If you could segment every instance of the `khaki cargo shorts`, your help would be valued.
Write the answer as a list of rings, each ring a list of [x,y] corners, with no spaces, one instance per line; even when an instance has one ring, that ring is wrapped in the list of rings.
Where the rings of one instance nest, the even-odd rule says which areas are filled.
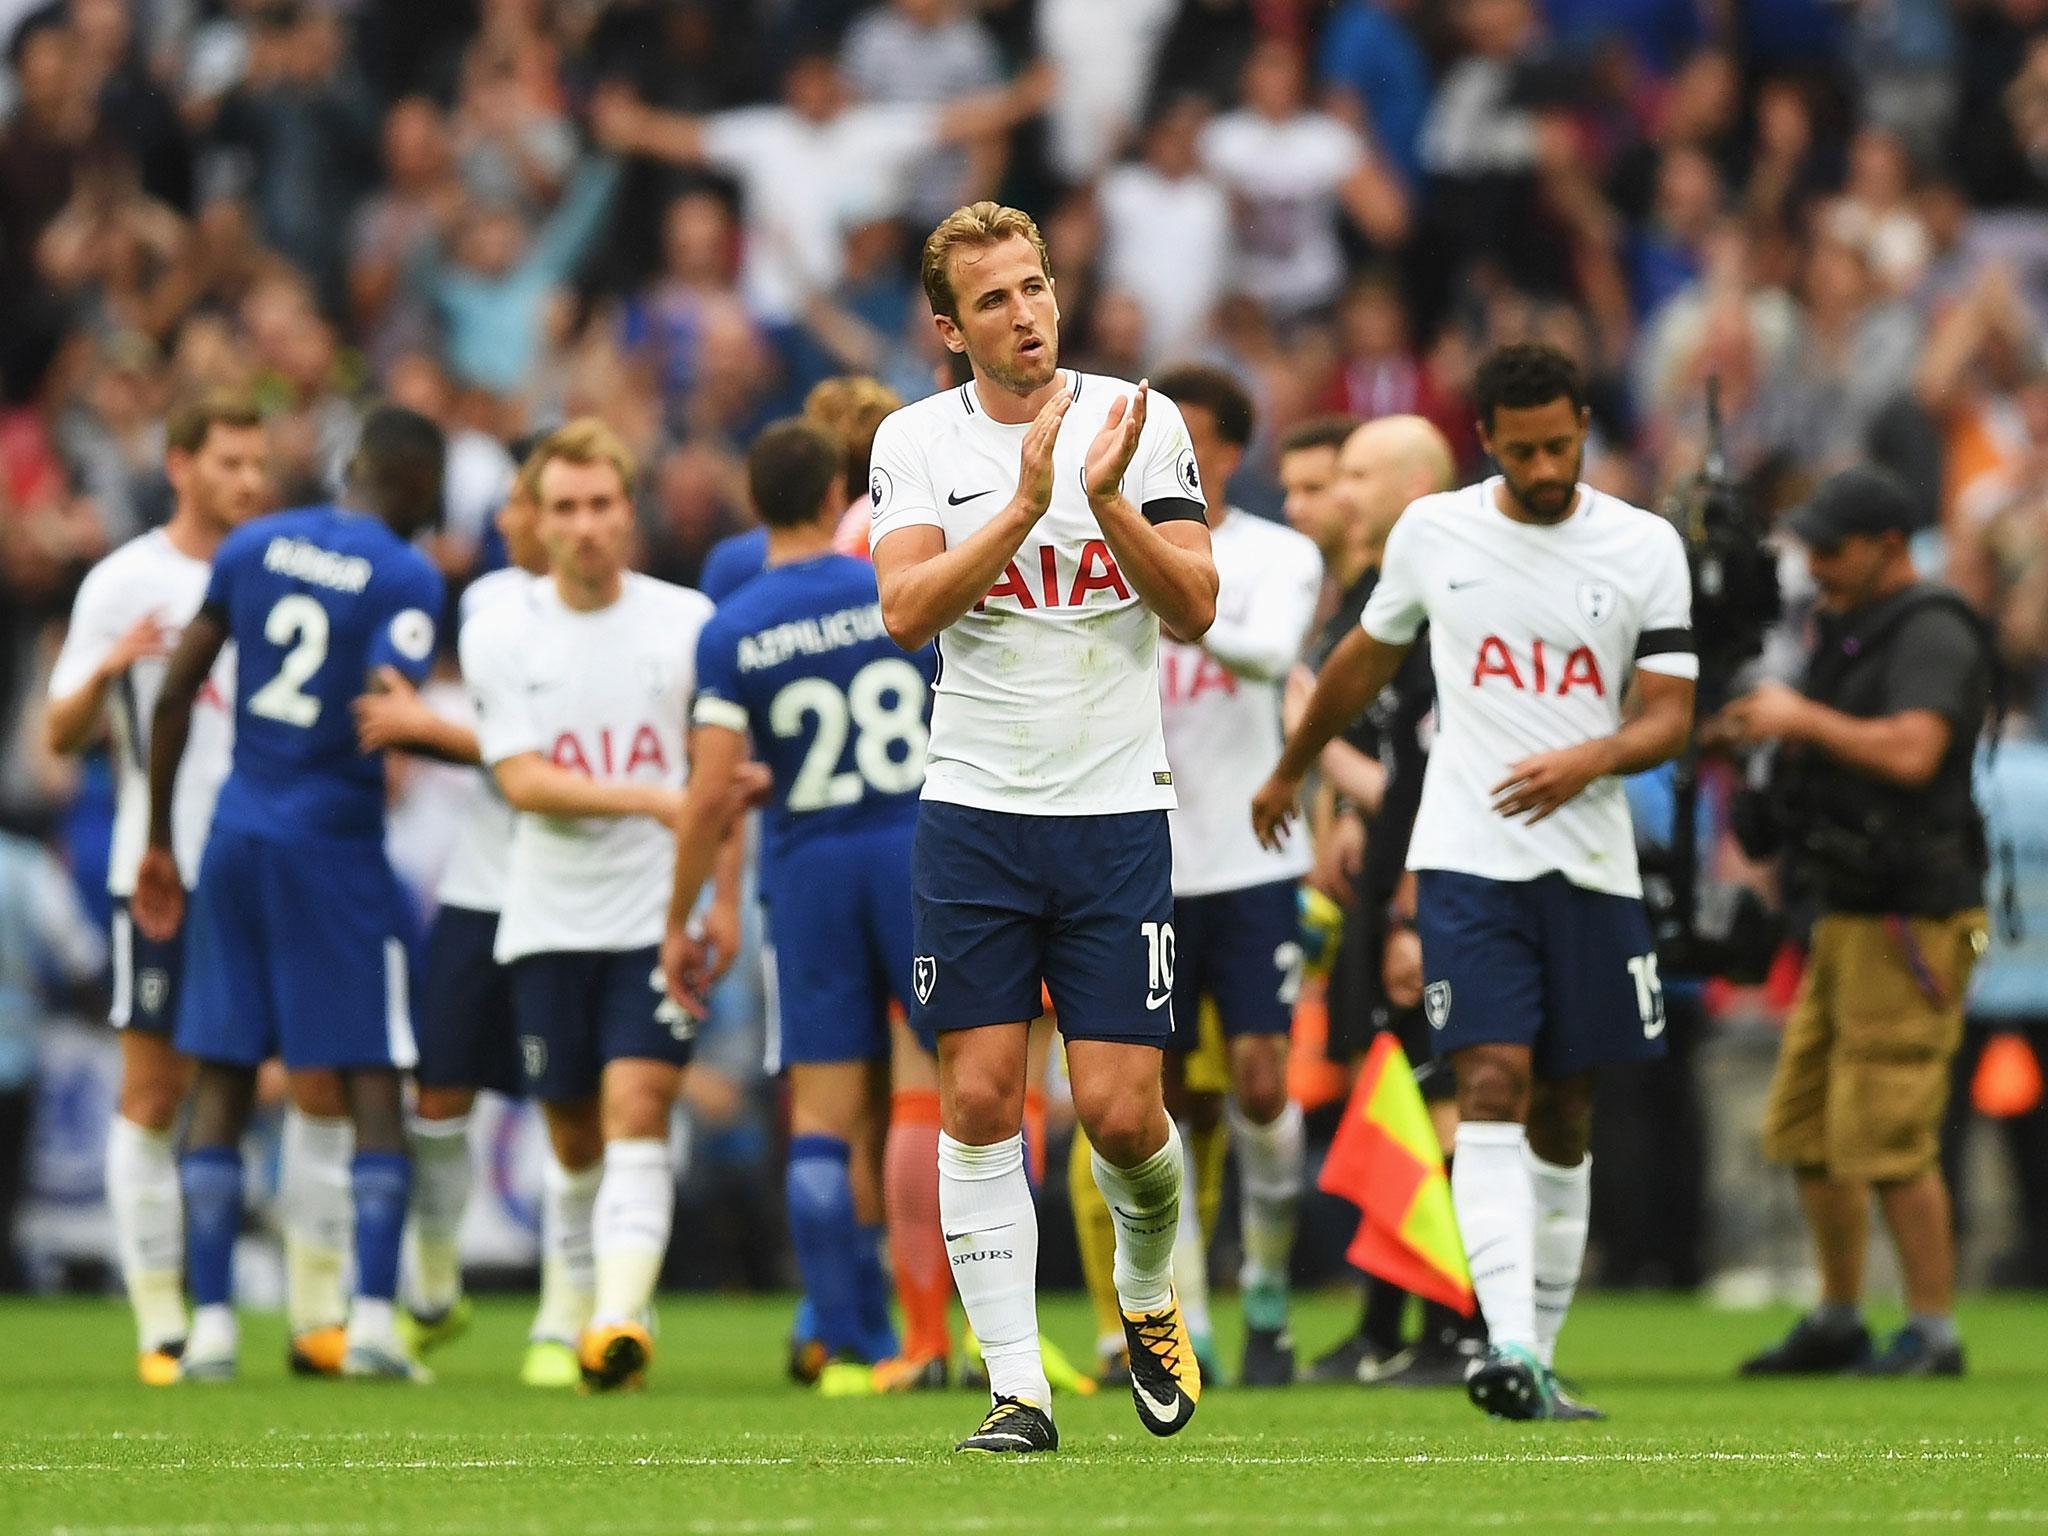
[[[1787,1019],[1764,1117],[1763,1142],[1767,1158],[1845,1180],[1888,1182],[1911,1178],[1937,1165],[1938,1133],[1948,1100],[1950,1063],[1962,1036],[1964,996],[1986,936],[1985,913],[1976,909],[1936,919],[1830,914],[1816,924],[1806,973]]]

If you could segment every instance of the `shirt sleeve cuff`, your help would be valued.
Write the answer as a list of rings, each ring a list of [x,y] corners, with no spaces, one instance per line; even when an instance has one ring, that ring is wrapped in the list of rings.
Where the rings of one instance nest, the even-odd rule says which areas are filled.
[[[700,695],[693,706],[692,717],[695,725],[719,727],[742,733],[747,732],[749,721],[747,710],[735,702],[714,696]]]

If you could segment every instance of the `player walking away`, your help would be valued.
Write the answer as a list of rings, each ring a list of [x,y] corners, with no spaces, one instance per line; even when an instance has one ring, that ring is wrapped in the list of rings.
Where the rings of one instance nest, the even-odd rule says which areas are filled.
[[[768,530],[767,569],[719,609],[699,638],[690,783],[677,827],[675,880],[662,956],[671,997],[687,1003],[706,985],[705,945],[688,926],[712,867],[750,734],[773,777],[773,797],[762,826],[760,886],[772,947],[779,1029],[769,1064],[790,1074],[791,1122],[786,1187],[791,1234],[817,1338],[830,1359],[819,1382],[828,1392],[867,1387],[867,1367],[895,1354],[879,1225],[862,1220],[855,1184],[864,1179],[879,1211],[880,1132],[893,1048],[888,1005],[907,1000],[912,969],[911,848],[925,766],[932,650],[905,657],[883,628],[874,572],[865,562],[833,552],[834,531],[845,509],[844,458],[839,441],[808,421],[787,421],[767,428],[748,455],[752,502]],[[937,1256],[945,1274],[936,1210],[927,1210],[929,1231],[892,1221],[892,1245]]]
[[[1162,643],[1160,672],[1163,726],[1180,804],[1171,819],[1178,966],[1174,978],[1175,1049],[1195,1046],[1203,997],[1214,999],[1228,1045],[1230,1137],[1238,1155],[1244,1259],[1241,1279],[1246,1328],[1242,1381],[1247,1386],[1288,1385],[1294,1376],[1293,1343],[1288,1331],[1288,1269],[1306,1158],[1301,1111],[1286,1095],[1287,1044],[1300,983],[1299,882],[1310,866],[1305,845],[1268,851],[1251,833],[1246,811],[1281,743],[1281,687],[1300,654],[1323,578],[1323,562],[1314,544],[1300,533],[1231,508],[1225,490],[1253,434],[1253,401],[1229,373],[1192,366],[1162,376],[1159,387],[1181,410],[1199,469],[1219,580],[1215,622],[1197,644]],[[1183,1237],[1195,1202],[1183,1201]]]
[[[476,1093],[485,1088],[513,1098],[525,1092],[512,1010],[509,972],[492,953],[509,873],[514,814],[486,771],[477,775],[459,809],[453,849],[437,893],[439,907],[427,937],[420,995],[415,1107],[408,1133],[415,1171],[409,1220],[411,1262],[400,1332],[417,1355],[441,1347],[465,1330],[471,1308],[462,1292],[458,1239],[474,1176],[467,1131]],[[551,1151],[543,1168],[541,1293],[520,1375],[526,1386],[570,1388],[582,1381],[576,1346],[590,1319],[594,1288],[591,1227],[603,1149],[595,1138],[583,1148],[574,1174]],[[359,739],[365,750],[411,749],[454,762],[481,763],[475,729],[437,715],[403,677],[387,671],[381,688],[355,701]],[[463,621],[502,603],[527,601],[533,580],[547,571],[547,555],[538,538],[534,459],[524,464],[496,520],[510,564],[473,582],[461,596]]]
[[[138,928],[162,942],[176,931],[185,900],[172,850],[174,789],[200,689],[225,644],[235,642],[238,679],[233,767],[222,790],[193,899],[177,1045],[199,1063],[182,1175],[195,1319],[181,1374],[191,1380],[225,1379],[235,1374],[237,1335],[229,1288],[244,1185],[240,1145],[260,1063],[277,1054],[290,1072],[339,1071],[355,1135],[351,1171],[357,1287],[348,1318],[344,1374],[404,1378],[419,1374],[398,1340],[393,1307],[408,1182],[399,1073],[414,1064],[407,975],[407,904],[384,853],[384,779],[381,758],[358,750],[349,703],[385,664],[416,680],[429,668],[444,590],[437,572],[407,541],[437,516],[445,450],[439,428],[413,412],[386,406],[368,416],[350,471],[349,505],[297,509],[247,523],[221,544],[201,609],[173,653],[153,721],[150,830],[132,901]]]
[[[189,1086],[191,1066],[171,1045],[184,950],[179,937],[160,945],[137,933],[128,907],[148,828],[147,733],[167,654],[204,598],[211,559],[225,536],[259,510],[267,488],[265,431],[253,402],[214,394],[175,411],[167,425],[166,471],[176,500],[169,523],[124,545],[96,565],[82,583],[50,682],[46,729],[52,751],[75,754],[89,746],[103,716],[110,726],[116,778],[116,820],[108,874],[114,983],[111,1021],[121,1033],[121,1088],[106,1153],[106,1186],[121,1272],[137,1322],[140,1379],[151,1386],[174,1383],[187,1332],[183,1285],[183,1213],[174,1143],[175,1122]],[[232,746],[233,656],[225,653],[204,683],[195,714],[192,751],[177,780],[171,815],[178,868],[187,882],[195,875]]]
[[[882,424],[872,453],[873,549],[886,627],[906,650],[939,639],[940,669],[914,862],[916,1024],[939,1037],[941,1211],[953,1274],[988,1368],[994,1405],[962,1450],[1043,1451],[1057,1446],[1036,1321],[1037,1230],[1021,1132],[1028,1028],[1047,986],[1064,1034],[1077,1117],[1096,1150],[1095,1177],[1118,1225],[1116,1268],[1140,1420],[1157,1435],[1177,1433],[1195,1412],[1201,1378],[1169,1278],[1182,1181],[1181,1145],[1162,1104],[1161,1051],[1171,1033],[1174,945],[1168,812],[1175,802],[1159,721],[1157,654],[1160,626],[1191,642],[1210,627],[1217,587],[1194,457],[1173,403],[1122,381],[1057,369],[1057,309],[1042,237],[1027,214],[984,201],[951,214],[925,242],[922,278],[940,338],[973,366],[970,382],[900,410]],[[1100,428],[1062,435],[1062,420],[1077,403]]]
[[[1448,1158],[1457,1125],[1455,1086],[1448,1064],[1432,1061],[1431,1032],[1423,1016],[1421,943],[1414,929],[1414,879],[1403,870],[1435,726],[1435,690],[1426,638],[1419,634],[1393,679],[1343,737],[1326,747],[1320,765],[1330,779],[1370,766],[1377,780],[1334,798],[1318,848],[1325,879],[1346,904],[1345,924],[1328,990],[1330,1059],[1356,1066],[1380,1029],[1395,1033],[1410,1061]],[[1440,431],[1422,417],[1400,415],[1377,418],[1352,430],[1338,453],[1336,495],[1362,544],[1363,574],[1310,648],[1317,666],[1356,628],[1392,530],[1410,504],[1450,489],[1456,477],[1452,450]],[[1380,1276],[1367,1276],[1358,1330],[1315,1361],[1309,1374],[1316,1380],[1411,1386],[1460,1386],[1484,1345],[1482,1325],[1433,1300],[1423,1302],[1421,1338],[1411,1347],[1403,1335],[1411,1293]],[[1341,760],[1344,752],[1370,753],[1356,765]]]
[[[1547,345],[1510,345],[1484,360],[1474,380],[1478,428],[1501,473],[1477,486],[1417,501],[1394,529],[1360,628],[1337,647],[1253,812],[1261,840],[1277,843],[1293,818],[1300,779],[1319,749],[1381,692],[1425,622],[1429,625],[1440,727],[1407,860],[1417,877],[1427,1020],[1456,1073],[1459,1114],[1452,1191],[1492,1348],[1467,1383],[1474,1403],[1504,1418],[1596,1417],[1559,1390],[1550,1359],[1582,1265],[1590,1185],[1588,1146],[1593,1069],[1661,1054],[1664,1014],[1621,777],[1670,759],[1689,732],[1696,662],[1689,625],[1690,578],[1677,532],[1658,518],[1578,483],[1589,418],[1575,365]]]
[[[462,669],[476,708],[481,754],[517,815],[494,954],[511,969],[511,998],[529,1089],[541,1103],[556,1156],[573,1178],[598,1173],[593,1222],[595,1304],[579,1350],[583,1384],[598,1391],[639,1384],[652,1355],[651,1304],[672,1223],[674,1180],[667,1137],[682,1068],[689,1058],[695,1021],[665,998],[658,962],[686,764],[684,734],[697,637],[712,609],[703,595],[631,572],[633,464],[622,442],[600,422],[584,418],[561,427],[537,447],[532,460],[540,536],[552,575],[470,620],[459,637]],[[731,839],[708,927],[723,966],[738,943],[737,839]]]

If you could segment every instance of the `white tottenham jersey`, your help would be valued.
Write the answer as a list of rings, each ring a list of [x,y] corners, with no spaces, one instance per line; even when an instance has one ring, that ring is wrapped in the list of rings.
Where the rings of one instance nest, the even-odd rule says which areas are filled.
[[[477,714],[481,756],[491,765],[530,751],[563,768],[597,780],[681,787],[687,776],[685,741],[698,635],[713,609],[702,593],[629,573],[617,602],[588,614],[565,607],[552,580],[534,581],[528,602],[500,602],[481,612],[460,632],[460,661]],[[494,953],[502,963],[540,952],[624,951],[658,944],[663,936],[674,863],[674,829],[648,817],[567,818],[520,813],[515,818],[508,879]]]
[[[456,827],[435,897],[441,905],[488,913],[500,912],[509,877],[510,849],[516,815],[502,796],[488,767],[464,779],[455,808]],[[460,620],[463,627],[480,614],[504,602],[530,609],[536,577],[520,568],[508,567],[482,575],[465,589],[461,601]]]
[[[1576,511],[1558,525],[1520,523],[1497,509],[1498,480],[1423,498],[1407,508],[1387,542],[1380,577],[1361,619],[1368,632],[1386,643],[1407,644],[1427,622],[1437,697],[1437,727],[1408,858],[1409,868],[1458,871],[1498,880],[1528,880],[1556,871],[1583,888],[1633,897],[1642,894],[1630,816],[1620,778],[1604,777],[1536,826],[1495,813],[1492,794],[1513,762],[1614,733],[1633,668],[1688,678],[1698,675],[1690,630],[1690,577],[1677,530],[1655,515],[1581,484]]]
[[[1176,795],[1162,737],[1157,677],[1160,624],[1122,574],[1087,502],[1083,479],[1086,453],[1114,401],[1136,387],[1114,378],[1069,372],[1074,396],[1055,444],[1051,505],[985,598],[942,633],[924,798],[987,810],[1040,815],[1108,814],[1174,808]],[[969,383],[904,407],[883,420],[871,458],[872,548],[903,527],[936,526],[954,548],[983,528],[1013,498],[1027,425],[992,422]],[[1155,391],[1123,491],[1134,504],[1202,499],[1197,468],[1177,406]]]
[[[1306,839],[1290,839],[1277,851],[1262,848],[1250,826],[1250,802],[1282,750],[1282,697],[1285,678],[1298,659],[1316,607],[1324,568],[1314,541],[1280,524],[1233,509],[1211,532],[1219,582],[1215,623],[1197,645],[1161,640],[1160,689],[1165,743],[1180,803],[1172,816],[1173,888],[1176,896],[1197,896],[1301,877],[1310,866]]]
[[[79,590],[64,643],[48,682],[51,698],[65,697],[85,686],[117,642],[145,616],[154,614],[172,646],[203,604],[211,564],[180,553],[161,529],[137,537],[106,556],[87,574]],[[148,729],[166,673],[168,655],[134,662],[109,693],[109,726],[116,767],[116,809],[108,875],[108,890],[117,898],[131,895],[149,831]],[[232,759],[235,671],[233,643],[224,646],[195,702],[188,740],[174,788],[172,815],[173,850],[186,885],[195,881],[219,790],[229,771]]]

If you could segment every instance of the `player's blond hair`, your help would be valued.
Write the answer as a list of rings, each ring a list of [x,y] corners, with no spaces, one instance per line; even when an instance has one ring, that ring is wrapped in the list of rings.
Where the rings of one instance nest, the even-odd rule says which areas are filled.
[[[923,287],[932,311],[958,322],[957,300],[951,288],[949,261],[955,251],[983,249],[1019,235],[1029,241],[1037,255],[1041,270],[1050,282],[1050,262],[1045,240],[1033,218],[1025,211],[987,199],[961,208],[945,218],[933,231],[923,247],[921,271]]]
[[[540,505],[539,489],[541,476],[548,464],[559,461],[578,466],[609,464],[619,476],[621,488],[630,496],[637,474],[637,464],[631,452],[613,429],[596,417],[575,418],[552,431],[534,447],[514,479],[513,494]]]
[[[885,383],[866,375],[844,375],[826,379],[813,387],[804,401],[803,418],[833,435],[842,446],[846,484],[851,495],[867,486],[873,442],[881,421],[904,404],[899,395]]]

